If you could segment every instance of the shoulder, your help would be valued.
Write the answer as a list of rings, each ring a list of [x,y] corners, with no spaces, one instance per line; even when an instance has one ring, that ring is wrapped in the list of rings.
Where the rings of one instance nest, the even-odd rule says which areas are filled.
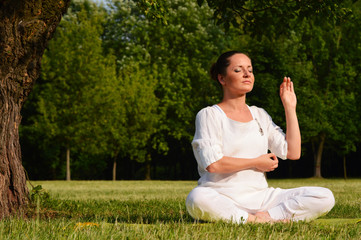
[[[202,109],[197,113],[197,117],[210,116],[221,116],[222,114],[221,110],[215,105],[211,106],[208,106]]]
[[[223,114],[222,113],[220,109],[215,105],[211,106],[209,106],[202,109],[197,113],[196,120],[199,121],[216,121],[221,119]]]

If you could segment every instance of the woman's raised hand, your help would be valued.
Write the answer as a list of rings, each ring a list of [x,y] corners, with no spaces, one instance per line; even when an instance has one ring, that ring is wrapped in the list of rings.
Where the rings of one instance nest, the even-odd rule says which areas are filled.
[[[273,153],[269,153],[259,156],[260,157],[256,158],[256,162],[255,166],[259,171],[264,172],[269,172],[275,170],[278,166],[278,160],[275,154]]]
[[[280,96],[285,110],[287,130],[286,133],[286,138],[288,146],[287,158],[295,160],[300,158],[301,154],[301,138],[299,126],[296,111],[297,99],[294,90],[293,84],[289,77],[284,77],[283,82],[280,87]]]
[[[294,91],[294,88],[293,83],[289,77],[284,77],[283,82],[280,86],[280,96],[285,110],[290,109],[295,109],[297,104],[297,100],[296,95]]]

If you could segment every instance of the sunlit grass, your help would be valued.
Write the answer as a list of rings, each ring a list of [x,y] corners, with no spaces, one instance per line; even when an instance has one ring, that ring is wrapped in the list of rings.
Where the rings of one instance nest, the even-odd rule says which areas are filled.
[[[50,193],[50,199],[42,199],[39,214],[35,206],[27,219],[10,218],[0,222],[0,239],[360,239],[361,233],[361,224],[356,221],[361,218],[361,180],[357,179],[346,180],[288,179],[286,180],[269,180],[269,186],[287,188],[305,186],[322,186],[330,188],[334,192],[336,199],[336,206],[330,213],[320,219],[308,223],[302,222],[286,224],[254,224],[238,225],[221,222],[209,223],[195,222],[186,211],[184,203],[186,197],[190,190],[197,185],[196,181],[73,181],[69,182],[61,181],[42,181],[32,182],[33,186],[40,185]]]
[[[33,181],[32,185],[42,185],[44,189],[47,189],[50,194],[58,199],[65,200],[115,200],[120,201],[154,199],[172,199],[183,198],[198,184],[194,181],[72,181],[68,182],[62,181]]]

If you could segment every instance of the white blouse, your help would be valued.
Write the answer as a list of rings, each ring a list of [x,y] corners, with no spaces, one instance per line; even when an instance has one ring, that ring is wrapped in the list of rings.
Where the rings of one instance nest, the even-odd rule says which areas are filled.
[[[196,130],[192,144],[194,154],[198,164],[198,170],[200,177],[198,182],[199,186],[211,187],[223,194],[232,198],[241,204],[246,207],[253,208],[261,204],[263,197],[270,194],[264,173],[254,169],[248,169],[230,173],[209,173],[206,169],[209,165],[219,160],[224,156],[243,158],[255,158],[267,153],[269,150],[279,158],[286,159],[287,153],[287,144],[284,133],[281,128],[274,124],[271,118],[264,109],[255,106],[249,107],[253,120],[246,122],[239,122],[228,118],[221,108],[217,105],[202,109],[196,116]]]

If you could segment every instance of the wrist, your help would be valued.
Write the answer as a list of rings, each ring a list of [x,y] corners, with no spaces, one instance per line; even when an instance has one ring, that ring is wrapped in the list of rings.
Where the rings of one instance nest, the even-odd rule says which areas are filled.
[[[286,115],[289,114],[296,114],[296,106],[292,107],[287,107],[285,106],[284,108]]]
[[[258,169],[259,169],[260,157],[256,157],[255,159],[254,157],[253,166],[251,167]]]

